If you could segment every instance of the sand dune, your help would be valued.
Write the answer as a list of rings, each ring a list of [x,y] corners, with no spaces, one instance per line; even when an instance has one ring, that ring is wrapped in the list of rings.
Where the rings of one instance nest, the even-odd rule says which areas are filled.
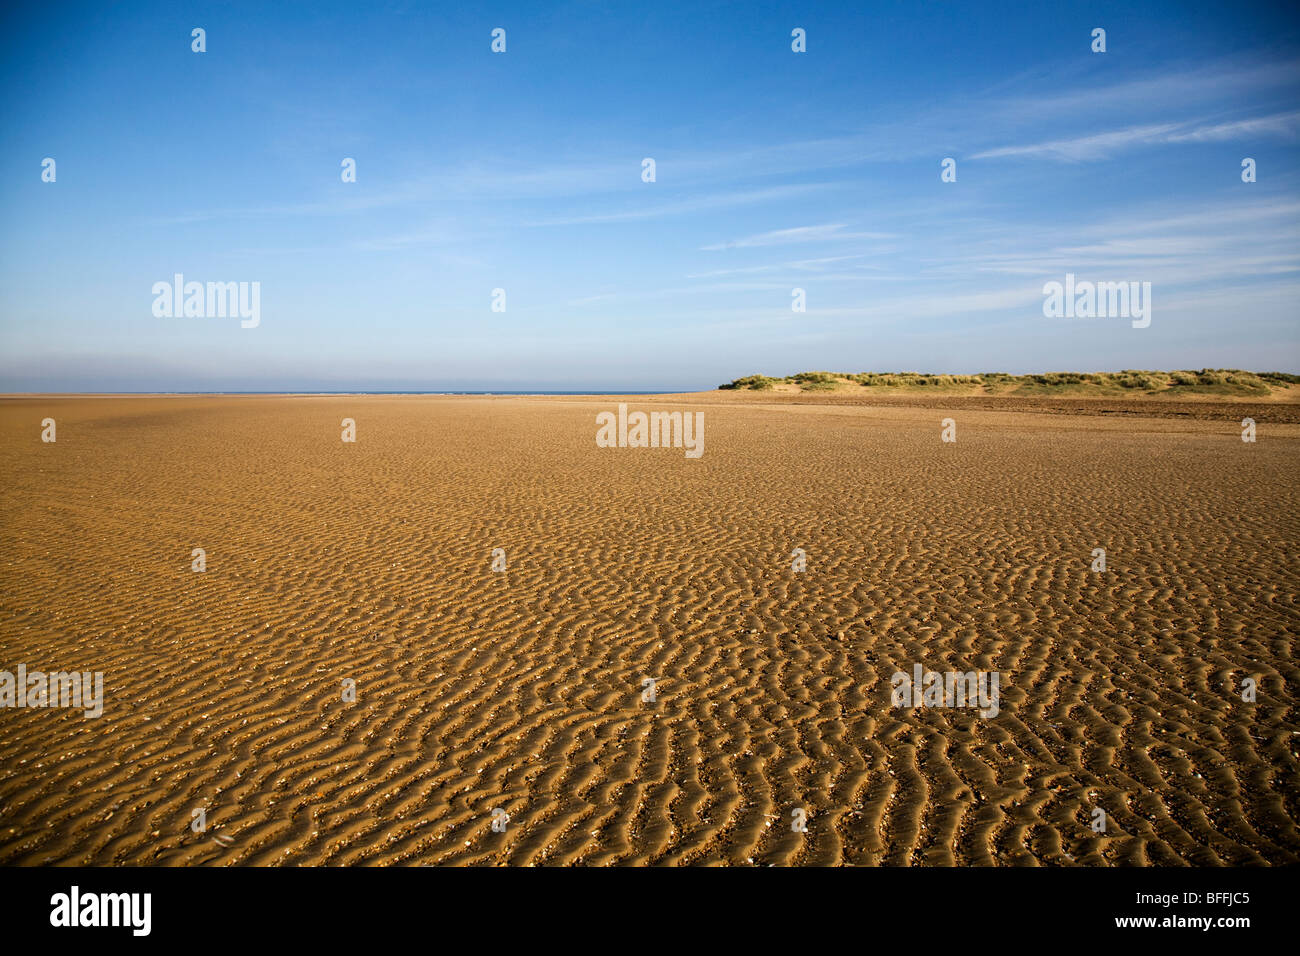
[[[674,449],[597,448],[595,416],[617,399],[439,397],[17,397],[0,400],[0,668],[103,671],[104,715],[94,720],[73,709],[0,709],[0,864],[738,864],[1272,865],[1299,861],[1295,655],[1300,439],[1296,405],[1260,408],[1258,442],[1241,442],[1242,405],[1073,414],[1067,404],[982,405],[976,399],[869,405],[732,395],[626,398],[632,406],[704,409],[707,452],[697,461]],[[890,675],[914,666],[1001,673],[1001,713],[890,706]],[[940,442],[940,418],[956,418],[958,442]],[[1241,701],[1242,678],[1258,680],[1257,702]],[[44,417],[57,419],[57,442],[40,441]],[[339,440],[345,417],[356,419],[356,444]],[[191,549],[206,549],[206,571],[191,571]],[[1106,548],[1107,572],[1089,570],[1097,547]],[[507,571],[492,572],[492,549],[505,549]],[[807,833],[791,830],[793,810],[807,812]],[[655,702],[642,702],[643,677],[655,678]],[[792,571],[793,549],[806,551],[807,571]],[[496,808],[510,815],[503,833],[491,829]],[[1105,833],[1091,828],[1095,808],[1107,813]]]

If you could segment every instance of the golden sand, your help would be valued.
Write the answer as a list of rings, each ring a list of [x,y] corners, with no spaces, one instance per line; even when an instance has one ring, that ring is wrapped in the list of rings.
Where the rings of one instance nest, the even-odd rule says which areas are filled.
[[[1300,533],[1300,427],[1295,407],[991,405],[961,399],[867,405],[753,394],[624,398],[630,407],[705,411],[705,451],[596,447],[596,417],[619,399],[428,397],[14,397],[0,402],[0,669],[103,671],[105,713],[95,720],[72,708],[0,708],[0,864],[1249,864],[1297,862],[1296,543]],[[1001,712],[890,706],[891,674],[914,667],[1000,674]],[[1255,414],[1259,440],[1241,441],[1242,415]],[[942,417],[955,418],[958,441],[940,441]],[[341,419],[355,419],[357,442],[341,442]],[[45,417],[57,420],[57,441],[40,441]],[[1258,681],[1257,701],[1242,701],[1244,678]],[[1107,571],[1091,571],[1094,548],[1105,548]],[[492,571],[492,549],[505,549],[506,572]],[[206,571],[191,570],[193,548],[206,550]],[[807,833],[791,828],[793,811],[806,812]],[[792,570],[794,548],[806,552],[806,571]]]

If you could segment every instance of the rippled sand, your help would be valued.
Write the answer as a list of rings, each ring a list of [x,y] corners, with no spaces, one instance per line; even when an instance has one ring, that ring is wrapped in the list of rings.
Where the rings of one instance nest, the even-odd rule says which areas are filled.
[[[595,416],[617,400],[447,397],[9,398],[0,403],[0,669],[103,671],[104,716],[63,709],[0,709],[0,862],[14,864],[1049,864],[1254,864],[1297,862],[1297,540],[1300,535],[1300,426],[1293,405],[1258,410],[1259,441],[1242,443],[1239,407],[1099,409],[942,403],[862,406],[735,395],[628,399],[632,407],[705,411],[705,455],[690,461],[681,450],[597,448]],[[927,669],[999,672],[1001,713],[890,707],[890,675],[919,663]],[[956,418],[958,442],[940,442],[940,418]],[[342,418],[356,419],[357,443],[340,441]],[[40,441],[44,417],[57,419],[57,443]],[[1091,572],[1093,548],[1106,548],[1107,572]],[[1259,682],[1256,703],[1241,700],[1243,678]],[[206,549],[206,572],[191,571],[191,549]],[[492,572],[492,549],[505,549],[507,571]],[[655,678],[655,702],[642,702],[643,677]],[[807,812],[807,833],[792,831],[793,810]],[[791,570],[794,548],[806,551],[807,571]],[[496,808],[510,816],[503,833],[491,830]]]

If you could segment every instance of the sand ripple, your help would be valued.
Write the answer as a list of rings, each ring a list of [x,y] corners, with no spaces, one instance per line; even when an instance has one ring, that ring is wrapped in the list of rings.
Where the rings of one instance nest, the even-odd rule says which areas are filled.
[[[105,716],[95,721],[68,710],[0,710],[0,862],[12,864],[1026,864],[1260,864],[1298,861],[1295,710],[1300,426],[1262,423],[1257,444],[1242,444],[1237,419],[1046,415],[954,406],[960,441],[945,446],[931,408],[706,404],[706,455],[692,462],[679,451],[598,449],[593,441],[599,400],[331,398],[8,399],[0,403],[0,666],[105,671]],[[889,675],[918,663],[934,670],[998,670],[1002,713],[889,707]],[[58,443],[41,444],[39,421],[58,419]],[[339,442],[341,418],[357,419],[358,443]],[[208,571],[189,571],[191,548],[207,549]],[[1107,573],[1088,570],[1094,547],[1107,548]],[[1260,682],[1256,704],[1239,699],[1245,676]],[[507,550],[507,573],[490,572],[492,548]],[[656,679],[656,702],[641,702],[642,677]],[[807,572],[790,570],[794,547],[808,552]],[[808,812],[808,833],[791,831],[795,808]],[[510,814],[505,833],[491,830],[494,808]],[[1093,808],[1109,816],[1105,834],[1090,829]],[[191,810],[203,807],[209,828],[192,832]],[[342,701],[343,679],[356,680],[358,701]]]

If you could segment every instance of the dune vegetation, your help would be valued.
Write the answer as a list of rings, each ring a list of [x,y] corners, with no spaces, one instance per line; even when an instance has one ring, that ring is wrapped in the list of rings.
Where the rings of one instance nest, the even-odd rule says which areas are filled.
[[[1151,395],[1173,398],[1199,395],[1269,397],[1279,390],[1291,393],[1300,382],[1300,375],[1278,372],[1252,372],[1234,369],[1205,369],[1172,371],[1127,370],[1116,372],[1058,372],[1018,375],[1000,372],[963,375],[896,372],[833,373],[822,371],[803,372],[782,377],[753,374],[719,386],[723,390],[832,391],[856,391],[864,388],[906,392],[998,395],[1104,397]]]

